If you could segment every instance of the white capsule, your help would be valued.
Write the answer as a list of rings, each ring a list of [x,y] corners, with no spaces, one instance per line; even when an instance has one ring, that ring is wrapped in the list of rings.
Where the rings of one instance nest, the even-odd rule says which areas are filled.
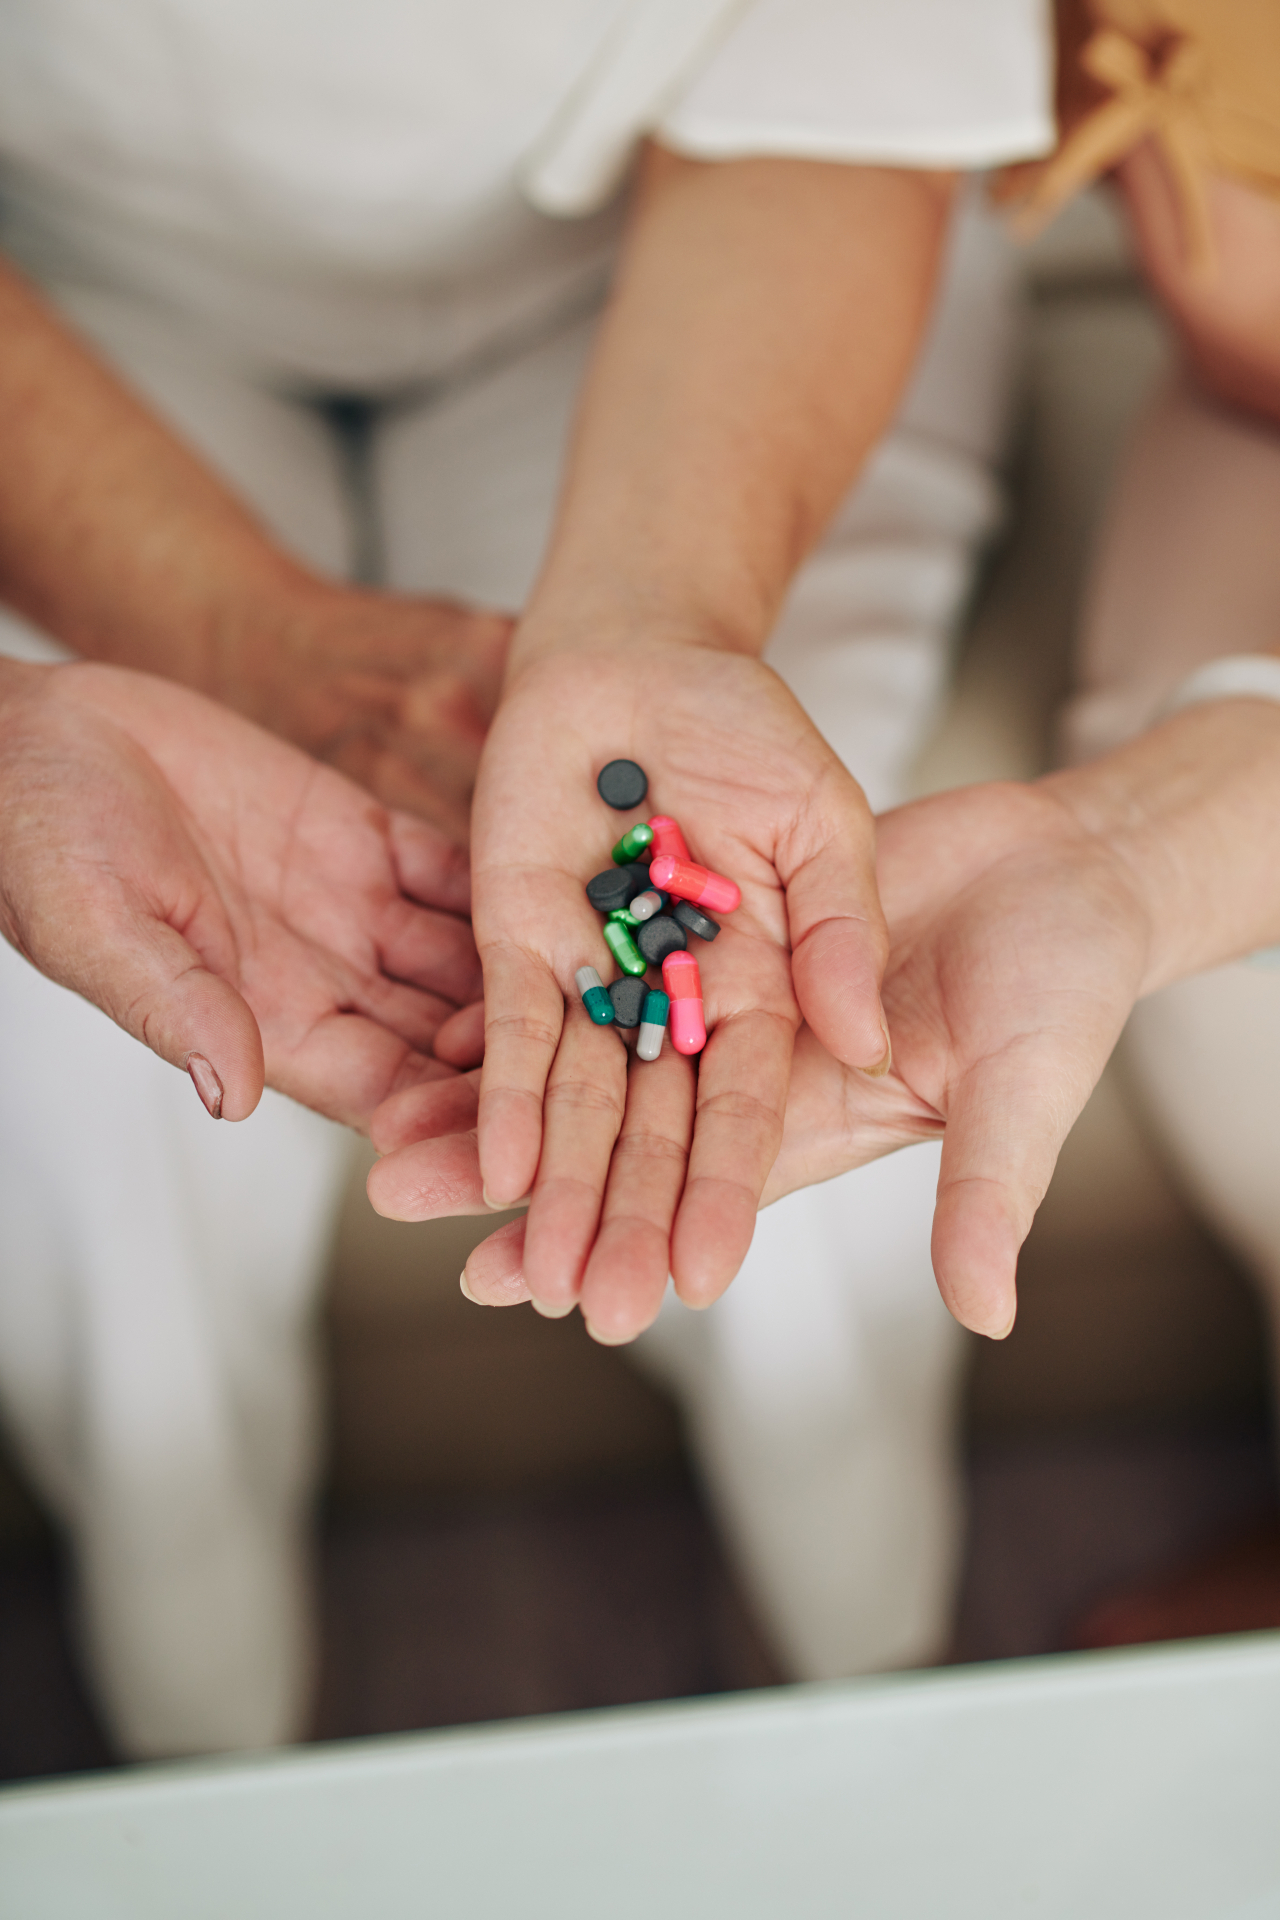
[[[638,1032],[637,1053],[639,1058],[646,1061],[654,1061],[659,1058],[667,1025],[649,1022],[640,1024]]]
[[[629,910],[636,920],[643,922],[660,912],[662,908],[662,897],[657,891],[649,890],[640,894],[629,903]]]
[[[603,983],[600,975],[595,967],[583,966],[576,971],[574,978],[576,987],[580,995],[584,997],[589,989],[596,988],[603,989]]]

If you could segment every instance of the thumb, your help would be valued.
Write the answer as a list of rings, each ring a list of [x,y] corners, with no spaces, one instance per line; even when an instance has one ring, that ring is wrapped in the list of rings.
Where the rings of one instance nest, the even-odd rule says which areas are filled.
[[[264,1057],[260,1031],[251,1009],[229,981],[209,969],[197,951],[169,923],[133,915],[95,943],[95,953],[83,968],[52,974],[96,1004],[120,1026],[176,1068],[188,1072],[205,1107],[213,1117],[239,1121],[254,1112],[264,1087]]]
[[[1018,1255],[1049,1184],[1061,1147],[1097,1080],[1110,1048],[1103,1050],[1094,1065],[1069,1055],[1055,1036],[1026,1033],[969,1069],[949,1099],[932,1238],[933,1266],[944,1301],[958,1322],[976,1332],[1001,1340],[1012,1330],[1016,1311],[1016,1272]]]
[[[891,1062],[889,1034],[880,999],[880,986],[888,951],[888,935],[877,886],[875,867],[875,824],[859,786],[841,767],[830,772],[807,824],[810,841],[787,871],[778,867],[786,888],[795,993],[805,1020],[823,1046],[843,1065],[879,1074],[887,1071]]]

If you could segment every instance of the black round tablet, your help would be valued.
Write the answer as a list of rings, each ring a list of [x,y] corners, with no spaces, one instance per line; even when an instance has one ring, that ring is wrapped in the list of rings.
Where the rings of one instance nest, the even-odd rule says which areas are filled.
[[[586,885],[587,898],[597,910],[606,914],[624,909],[636,895],[647,888],[648,867],[639,863],[630,863],[624,866],[614,866],[594,876]]]
[[[623,1028],[634,1028],[640,1024],[641,1013],[648,988],[644,979],[631,976],[623,976],[611,984],[608,990],[614,1009],[616,1025]]]
[[[720,930],[720,924],[703,913],[691,903],[686,901],[679,901],[673,909],[673,917],[684,928],[707,941],[713,941]]]
[[[668,954],[687,949],[687,939],[684,929],[672,918],[665,915],[657,915],[633,930],[633,938],[643,957],[652,965],[659,965]]]
[[[610,807],[620,811],[634,809],[644,801],[648,790],[647,776],[639,765],[627,759],[616,759],[605,765],[597,777],[598,792]]]

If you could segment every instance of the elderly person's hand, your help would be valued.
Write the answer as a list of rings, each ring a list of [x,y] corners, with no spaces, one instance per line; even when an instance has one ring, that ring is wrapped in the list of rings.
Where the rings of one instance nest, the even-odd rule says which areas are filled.
[[[189,1072],[208,1110],[230,1120],[250,1114],[266,1082],[331,1117],[358,1126],[394,1091],[451,1071],[430,1056],[440,1027],[479,991],[479,968],[468,924],[469,885],[465,857],[433,828],[383,809],[345,779],[201,696],[147,676],[91,664],[39,669],[0,661],[0,931],[48,977],[84,995],[162,1057]]]

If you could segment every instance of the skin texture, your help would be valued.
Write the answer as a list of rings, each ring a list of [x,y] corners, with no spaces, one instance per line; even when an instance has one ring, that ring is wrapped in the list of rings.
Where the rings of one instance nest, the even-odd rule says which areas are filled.
[[[0,476],[0,598],[87,658],[157,673],[207,693],[360,780],[388,805],[413,809],[464,843],[480,746],[497,697],[511,624],[506,617],[442,601],[361,591],[321,579],[276,547],[246,508],[82,344],[15,273],[0,266],[0,435],[7,453]]]
[[[485,1194],[498,1207],[531,1193],[526,1268],[540,1306],[565,1312],[581,1289],[600,1227],[628,1217],[632,1199],[619,1186],[649,1130],[629,1114],[628,1082],[616,1036],[580,1031],[571,985],[575,968],[604,961],[599,924],[580,891],[627,820],[600,804],[593,781],[605,759],[635,758],[650,776],[647,808],[679,819],[697,857],[743,886],[744,904],[704,960],[707,1012],[716,1029],[682,1113],[645,1151],[672,1164],[663,1188],[667,1225],[637,1235],[646,1297],[672,1273],[684,1299],[705,1305],[727,1286],[746,1252],[760,1191],[777,1151],[793,1037],[802,1016],[847,1065],[882,1072],[889,1052],[878,989],[887,943],[875,887],[872,823],[861,792],[779,681],[758,660],[791,577],[892,415],[929,308],[952,185],[930,175],[785,161],[702,166],[653,150],[643,168],[619,276],[584,389],[550,554],[512,644],[504,693],[482,760],[473,820],[475,928],[485,973],[486,1036],[477,1125]]]
[[[1016,1308],[1016,1260],[1067,1133],[1094,1086],[1137,997],[1186,975],[1280,940],[1280,908],[1272,878],[1280,851],[1280,714],[1269,702],[1230,701],[1190,710],[1094,765],[1029,784],[979,785],[900,808],[879,821],[877,868],[892,941],[883,990],[895,1046],[893,1070],[878,1081],[846,1068],[803,1029],[795,1051],[782,1143],[764,1192],[765,1203],[918,1139],[944,1138],[932,1251],[942,1296],[962,1324],[997,1338],[1010,1331]],[[630,1205],[612,1210],[575,1298],[597,1338],[632,1338],[655,1317],[663,1292],[634,1243],[665,1228],[675,1181],[669,1169],[692,1094],[689,1065],[667,1050],[659,1064],[630,1066],[631,1085],[641,1093],[631,1132],[613,1152]],[[385,1157],[369,1176],[373,1205],[394,1218],[420,1218],[482,1206],[475,1136],[476,1076],[414,1089],[393,1096],[374,1117],[370,1134]],[[471,1255],[465,1280],[473,1299],[510,1305],[531,1296],[526,1270],[529,1221],[508,1225]]]
[[[234,1120],[253,1112],[265,1082],[335,1119],[364,1128],[373,1109],[396,1091],[450,1071],[430,1055],[440,1029],[479,989],[479,966],[466,919],[470,893],[465,858],[437,829],[385,810],[345,779],[202,697],[150,677],[93,665],[36,668],[1,662],[0,667],[0,932],[50,978],[90,999],[128,1032],[192,1077],[207,1106]]]

